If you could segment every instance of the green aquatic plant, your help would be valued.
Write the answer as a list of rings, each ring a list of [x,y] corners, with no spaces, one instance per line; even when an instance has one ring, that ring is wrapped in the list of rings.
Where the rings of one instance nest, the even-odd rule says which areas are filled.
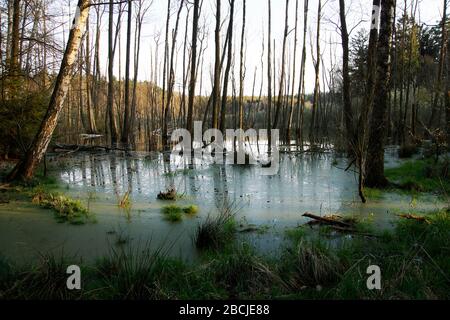
[[[168,298],[164,291],[160,286],[166,275],[171,276],[165,269],[168,262],[167,254],[160,248],[152,251],[148,247],[139,247],[126,249],[120,248],[111,248],[109,256],[102,259],[97,263],[95,274],[101,283],[102,291],[101,289],[102,296],[111,299],[129,299],[133,300],[152,299],[161,299]]]
[[[187,206],[182,208],[182,209],[185,214],[189,215],[193,216],[191,215],[196,215],[199,211],[199,210],[198,206],[194,205],[191,205]]]
[[[366,197],[371,200],[379,200],[383,198],[383,191],[379,189],[371,188],[365,188],[364,191]]]
[[[178,222],[182,221],[183,217],[183,208],[179,207],[181,206],[173,205],[170,205],[162,207],[162,211],[165,217],[165,219],[171,222]]]
[[[202,249],[210,249],[217,250],[222,248],[233,240],[237,230],[237,224],[235,220],[235,216],[222,212],[215,216],[208,215],[204,221],[198,225],[194,239],[197,248]]]
[[[128,190],[123,196],[119,196],[119,200],[118,204],[119,208],[126,209],[130,209],[131,207],[130,193]]]
[[[55,216],[58,221],[62,223],[66,222],[77,225],[84,224],[88,221],[93,221],[93,218],[88,209],[84,207],[81,201],[72,199],[62,194],[54,193],[46,193],[39,190],[33,197],[32,202],[42,207],[47,209],[51,209],[55,212]]]
[[[450,193],[450,178],[449,174],[450,162],[445,159],[436,162],[429,160],[416,160],[407,162],[396,168],[390,168],[385,170],[386,177],[398,187],[401,189],[416,192],[432,192],[441,194]]]

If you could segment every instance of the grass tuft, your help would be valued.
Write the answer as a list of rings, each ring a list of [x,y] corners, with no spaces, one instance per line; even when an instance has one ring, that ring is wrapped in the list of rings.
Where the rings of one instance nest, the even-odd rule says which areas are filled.
[[[164,206],[162,209],[162,211],[166,219],[167,220],[171,222],[178,222],[182,221],[183,217],[183,209],[180,207],[176,205],[167,205],[169,206]]]
[[[47,209],[51,209],[55,212],[55,216],[58,222],[62,223],[69,222],[70,224],[79,225],[84,224],[89,221],[93,221],[92,218],[93,218],[86,207],[84,207],[80,201],[72,199],[64,195],[56,193],[47,193],[39,191],[34,194],[32,201],[35,204]]]

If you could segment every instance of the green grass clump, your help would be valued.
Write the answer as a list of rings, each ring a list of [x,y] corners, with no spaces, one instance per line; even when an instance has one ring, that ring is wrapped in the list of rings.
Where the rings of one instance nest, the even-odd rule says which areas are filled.
[[[229,215],[221,213],[215,216],[208,215],[205,221],[198,226],[196,233],[194,237],[194,241],[198,249],[212,249],[217,250],[222,248],[233,240],[237,230],[237,224],[234,215]]]
[[[198,206],[194,205],[191,205],[187,206],[182,208],[182,209],[185,214],[190,215],[196,215],[199,211],[199,210]]]
[[[183,213],[189,216],[193,216],[197,214],[199,212],[199,208],[195,205],[191,205],[183,207],[176,205],[169,205],[162,207],[162,211],[166,219],[167,220],[171,222],[179,222],[183,220]]]
[[[167,299],[168,297],[159,284],[163,282],[166,276],[170,276],[170,274],[165,272],[166,266],[168,262],[165,252],[160,248],[152,252],[147,248],[142,248],[138,246],[137,248],[119,249],[111,249],[109,256],[105,257],[97,263],[95,274],[102,291],[95,294],[100,296],[98,298],[135,300],[154,299]]]
[[[77,225],[84,224],[92,218],[88,210],[79,200],[75,200],[68,197],[64,195],[56,193],[37,192],[33,197],[32,202],[42,207],[47,209],[51,209],[55,212],[55,216],[58,221],[62,223],[68,222],[71,224]]]
[[[379,200],[383,198],[383,192],[379,189],[369,188],[365,188],[364,191],[366,197],[371,200]]]
[[[417,160],[407,162],[398,167],[385,170],[386,177],[392,182],[398,185],[401,189],[405,189],[410,191],[419,192],[450,193],[450,181],[449,170],[450,164],[448,160],[442,160],[437,162],[437,163],[431,160]]]
[[[130,193],[128,190],[123,196],[119,196],[118,194],[119,201],[118,202],[118,207],[123,209],[127,210],[131,209],[132,204],[131,203],[130,197]]]
[[[38,258],[33,263],[25,266],[19,266],[9,263],[5,266],[0,263],[0,299],[35,300],[78,300],[84,293],[82,286],[82,290],[75,290],[71,291],[67,289],[67,267],[74,263],[69,263],[67,258],[62,255],[56,256],[52,254],[39,254]],[[8,278],[1,279],[5,274]],[[78,259],[71,258],[71,262]]]
[[[162,211],[166,219],[167,220],[171,222],[178,222],[182,221],[183,217],[183,209],[180,207],[176,205],[167,205],[169,206],[164,206],[162,209]]]

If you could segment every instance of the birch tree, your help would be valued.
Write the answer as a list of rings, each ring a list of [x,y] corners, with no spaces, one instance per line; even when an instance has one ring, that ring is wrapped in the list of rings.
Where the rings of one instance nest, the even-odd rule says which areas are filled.
[[[22,179],[27,180],[32,178],[37,167],[43,158],[46,152],[54,131],[57,125],[60,114],[63,107],[72,76],[72,71],[82,39],[89,13],[89,9],[91,4],[91,0],[79,0],[75,17],[72,26],[62,62],[55,84],[47,112],[35,137],[33,142],[24,157],[15,167],[9,175],[7,180],[13,180]]]

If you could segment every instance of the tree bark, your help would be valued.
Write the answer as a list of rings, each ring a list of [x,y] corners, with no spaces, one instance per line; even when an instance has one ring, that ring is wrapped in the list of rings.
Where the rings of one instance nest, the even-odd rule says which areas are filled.
[[[374,102],[375,108],[373,108],[368,147],[368,158],[371,159],[367,164],[366,186],[371,187],[383,187],[387,186],[388,182],[384,174],[384,145],[386,137],[388,98],[390,88],[391,68],[391,61],[392,39],[394,12],[395,0],[382,0],[381,22],[378,48],[376,94]]]
[[[20,70],[19,61],[20,51],[19,53],[20,34],[20,30],[19,26],[20,22],[20,14],[21,0],[14,0],[13,5],[12,29],[11,36],[11,51],[10,58],[11,56],[10,65],[10,74],[14,75],[18,74]]]
[[[343,100],[344,118],[344,122],[346,127],[347,139],[350,152],[355,146],[355,134],[353,122],[353,116],[351,94],[351,83],[349,71],[349,36],[347,27],[345,1],[343,0],[339,0],[340,10],[341,31],[341,35],[343,52],[343,67],[342,71],[343,83]]]
[[[243,17],[241,37],[240,58],[240,77],[239,100],[239,129],[244,129],[244,81],[245,77],[244,64],[244,53],[245,37],[246,15],[246,0],[243,0]]]
[[[191,56],[191,63],[190,78],[189,89],[188,106],[187,125],[187,129],[193,138],[193,132],[194,120],[193,122],[194,103],[196,84],[197,49],[198,36],[199,20],[199,14],[200,0],[194,0],[193,15],[192,45]],[[193,143],[193,141],[190,142]],[[190,146],[193,147],[193,145]]]
[[[294,49],[293,56],[292,81],[290,102],[288,119],[286,137],[286,141],[290,146],[291,140],[291,132],[293,119],[294,109],[294,93],[295,89],[296,71],[296,58],[297,52],[298,30],[298,0],[296,0],[295,11],[295,16],[294,39]]]
[[[276,129],[278,125],[280,112],[281,110],[283,100],[283,96],[285,81],[286,72],[285,71],[286,44],[289,30],[288,22],[289,14],[289,0],[286,0],[285,9],[285,25],[283,38],[281,64],[281,73],[279,89],[277,100],[277,105],[275,114],[274,121],[272,128]]]
[[[181,0],[176,19],[175,28],[172,33],[172,45],[169,64],[169,75],[168,86],[167,101],[165,105],[164,114],[163,128],[162,133],[163,131],[163,137],[164,145],[167,146],[168,130],[168,125],[170,116],[171,104],[175,82],[174,59],[175,52],[176,48],[176,40],[178,32],[179,22],[180,17],[182,9],[184,5],[184,0]]]
[[[221,71],[220,38],[221,16],[221,0],[216,0],[216,15],[215,38],[215,56],[214,79],[212,98],[213,111],[212,118],[212,128],[218,129],[219,125],[218,121],[219,121],[218,115],[219,111],[220,97],[220,85]]]
[[[438,108],[439,101],[443,91],[442,84],[443,74],[445,66],[445,60],[447,52],[447,0],[443,0],[443,6],[444,4],[443,12],[442,27],[441,47],[440,52],[438,72],[437,79],[433,101],[432,108],[432,112],[428,122],[428,127],[432,128],[436,119]]]
[[[320,45],[321,18],[322,12],[322,2],[323,1],[319,0],[318,5],[317,27],[316,38],[316,53],[317,55],[314,67],[315,67],[315,82],[313,98],[312,115],[310,126],[310,130],[309,135],[311,145],[315,142],[317,121],[316,118],[317,110],[319,105],[320,89],[320,62],[321,58]]]
[[[379,29],[378,28],[381,0],[373,0],[373,4],[371,28],[369,40],[368,55],[367,61],[368,67],[367,86],[361,112],[358,123],[357,144],[355,148],[356,162],[359,170],[358,175],[358,189],[359,195],[363,203],[367,201],[364,194],[365,179],[366,173],[367,147],[367,136],[368,118],[373,106],[374,97],[377,73],[376,57],[378,40]]]
[[[114,64],[115,48],[113,36],[114,20],[114,0],[110,0],[109,5],[109,16],[108,39],[108,85],[107,106],[107,110],[109,121],[109,127],[111,139],[111,145],[114,146],[118,143],[118,130],[115,116],[114,107],[114,76],[113,72],[114,68]]]
[[[271,5],[271,0],[268,0],[268,95],[267,100],[268,98],[267,109],[267,129],[269,130],[268,135],[268,143],[269,153],[270,155],[271,137],[271,121],[272,101],[272,57],[271,59],[272,53],[272,41],[271,36],[272,38],[271,27],[272,18]]]
[[[233,46],[233,30],[234,10],[235,0],[230,0],[230,18],[229,22],[227,35],[228,39],[227,64],[225,70],[224,78],[223,91],[221,105],[221,114],[220,129],[224,134],[226,127],[226,109],[227,103],[229,78],[231,67],[232,62]]]
[[[297,110],[298,108],[297,121],[297,143],[301,144],[303,140],[303,124],[304,120],[305,98],[305,85],[306,63],[306,41],[308,21],[309,0],[304,0],[304,17],[303,38],[302,53],[300,77],[298,92],[298,102]]]
[[[31,146],[24,157],[16,166],[8,176],[8,180],[24,179],[26,180],[32,178],[37,167],[44,156],[52,137],[54,131],[56,127],[60,113],[63,107],[72,76],[73,67],[76,60],[77,53],[81,43],[82,37],[89,14],[90,0],[79,0],[76,17],[71,30],[59,73],[57,78],[51,99],[45,116]]]

